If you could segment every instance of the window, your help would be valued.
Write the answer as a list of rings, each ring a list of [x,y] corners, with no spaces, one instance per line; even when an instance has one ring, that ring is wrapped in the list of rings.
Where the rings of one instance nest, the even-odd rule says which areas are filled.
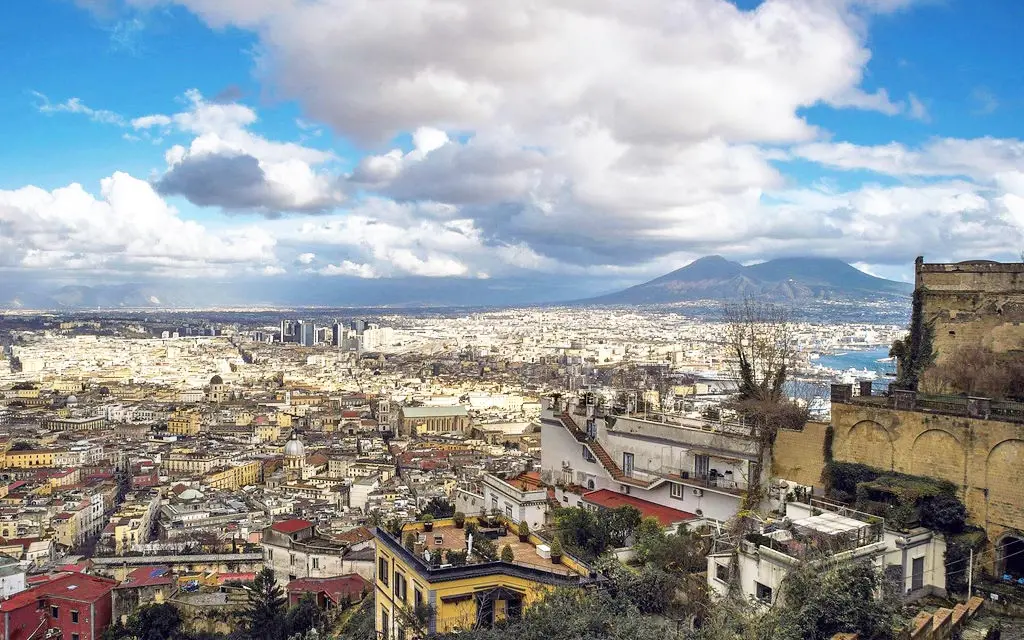
[[[590,462],[595,462],[596,459],[588,447],[584,446],[582,448],[582,456],[585,461]]]
[[[710,463],[708,455],[697,454],[694,458],[694,472],[696,477],[701,478],[706,478],[709,472],[709,467]]]
[[[320,567],[319,562],[319,558],[314,556],[311,560],[313,570],[314,569],[319,569]]]
[[[394,576],[393,592],[396,598],[404,602],[407,596],[407,584],[405,576],[396,570]]]
[[[760,601],[767,603],[771,603],[772,599],[772,588],[769,587],[759,582],[755,582],[755,597]]]
[[[513,510],[511,505],[506,505],[505,511],[505,515],[509,518],[511,519],[513,516]]]
[[[71,636],[71,640],[80,640],[80,635],[77,633],[72,633]]]
[[[498,507],[498,503],[497,498],[492,497],[491,502],[491,506],[492,512],[497,511]]]
[[[388,613],[386,610],[382,610],[381,615],[381,632],[380,637],[386,640],[390,638],[388,631],[389,631],[389,622]]]
[[[268,549],[267,551],[268,557],[268,561],[272,563],[273,561],[273,549]]]
[[[290,554],[290,559],[289,557],[290,565],[291,566],[295,567],[296,562],[296,558],[294,554]]]
[[[414,587],[414,604],[416,608],[423,606],[424,602],[423,593],[420,589]]]
[[[671,483],[670,488],[670,494],[672,498],[680,499],[680,500],[684,499],[685,487],[684,485],[675,483]]]
[[[79,621],[79,612],[77,611],[71,611],[71,622],[74,623],[78,623]]]
[[[715,578],[719,581],[724,583],[728,583],[730,571],[729,570],[729,566],[718,563],[716,563],[715,570]]]
[[[377,572],[378,578],[385,586],[389,584],[389,571],[388,562],[386,558],[382,557],[378,559],[378,570]]]
[[[51,616],[54,620],[59,618],[59,610],[57,606],[51,606]]]

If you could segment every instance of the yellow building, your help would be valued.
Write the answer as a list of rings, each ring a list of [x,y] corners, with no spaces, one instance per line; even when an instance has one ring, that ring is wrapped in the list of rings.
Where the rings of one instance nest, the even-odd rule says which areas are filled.
[[[2,463],[4,468],[25,468],[48,467],[54,466],[54,461],[57,450],[37,450],[25,450],[13,451],[9,450],[3,454]]]
[[[262,464],[257,459],[213,471],[204,478],[205,483],[213,488],[231,490],[237,490],[245,486],[257,484],[261,481]]]
[[[203,417],[199,411],[177,411],[168,421],[168,430],[171,434],[185,436],[194,436],[199,434]]]
[[[592,573],[588,567],[566,556],[558,564],[538,553],[539,538],[531,536],[529,541],[521,543],[516,535],[505,535],[494,541],[498,554],[507,545],[513,550],[514,562],[482,561],[474,555],[466,565],[441,567],[424,559],[427,553],[437,558],[448,550],[465,550],[467,545],[464,530],[456,528],[451,520],[437,520],[430,532],[423,531],[423,523],[408,524],[403,532],[403,541],[410,533],[417,538],[412,549],[407,549],[402,542],[381,528],[376,531],[375,626],[379,640],[406,640],[411,637],[446,633],[477,628],[489,628],[507,618],[519,617],[525,609],[557,586],[582,586],[590,583]],[[424,624],[413,613],[418,606],[433,604],[429,618]]]
[[[267,423],[258,425],[255,430],[256,437],[261,442],[273,442],[280,438],[281,430],[280,425]]]

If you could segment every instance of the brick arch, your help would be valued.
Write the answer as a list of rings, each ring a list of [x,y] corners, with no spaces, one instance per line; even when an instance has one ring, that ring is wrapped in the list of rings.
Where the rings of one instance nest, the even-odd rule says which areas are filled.
[[[988,489],[987,504],[987,519],[992,522],[1009,526],[1019,522],[1022,505],[1024,505],[1024,445],[1023,439],[1007,439],[997,444],[990,450],[986,460],[986,485]]]
[[[964,481],[965,450],[957,437],[950,432],[940,429],[927,429],[916,437],[912,446],[911,465],[911,473],[915,475],[935,477],[949,481],[958,486],[962,485]]]
[[[893,464],[893,448],[892,437],[886,428],[879,423],[871,420],[863,420],[856,423],[846,432],[845,436],[835,449],[834,453],[837,460],[844,461],[854,461],[878,468],[885,469],[891,469]]]

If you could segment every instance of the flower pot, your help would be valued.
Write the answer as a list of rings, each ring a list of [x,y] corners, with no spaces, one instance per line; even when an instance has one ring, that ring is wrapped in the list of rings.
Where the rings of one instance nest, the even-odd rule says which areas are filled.
[[[431,532],[433,528],[433,523],[431,522],[425,522],[424,525],[424,531],[427,532]]]
[[[455,528],[460,529],[464,527],[465,522],[463,521],[455,521],[454,524]]]
[[[562,555],[551,555],[551,560],[553,564],[561,564],[562,559]]]
[[[529,538],[529,534],[524,535],[520,534],[519,536],[518,534],[519,542],[524,543],[528,542]]]

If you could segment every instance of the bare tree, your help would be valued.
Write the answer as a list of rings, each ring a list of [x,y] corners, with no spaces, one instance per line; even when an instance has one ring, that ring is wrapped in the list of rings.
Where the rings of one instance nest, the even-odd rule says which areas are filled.
[[[734,366],[739,385],[740,401],[777,402],[785,399],[783,387],[787,375],[788,367],[793,357],[792,332],[787,310],[781,306],[759,302],[746,297],[742,302],[728,305],[725,310],[728,347],[736,359]]]
[[[775,305],[748,299],[726,308],[727,332],[727,344],[735,359],[735,371],[739,386],[734,408],[750,427],[750,434],[758,443],[758,469],[750,474],[744,509],[754,509],[760,504],[764,493],[760,476],[769,463],[779,428],[802,429],[807,419],[807,408],[789,400],[784,387],[794,355],[792,331],[787,310]]]

